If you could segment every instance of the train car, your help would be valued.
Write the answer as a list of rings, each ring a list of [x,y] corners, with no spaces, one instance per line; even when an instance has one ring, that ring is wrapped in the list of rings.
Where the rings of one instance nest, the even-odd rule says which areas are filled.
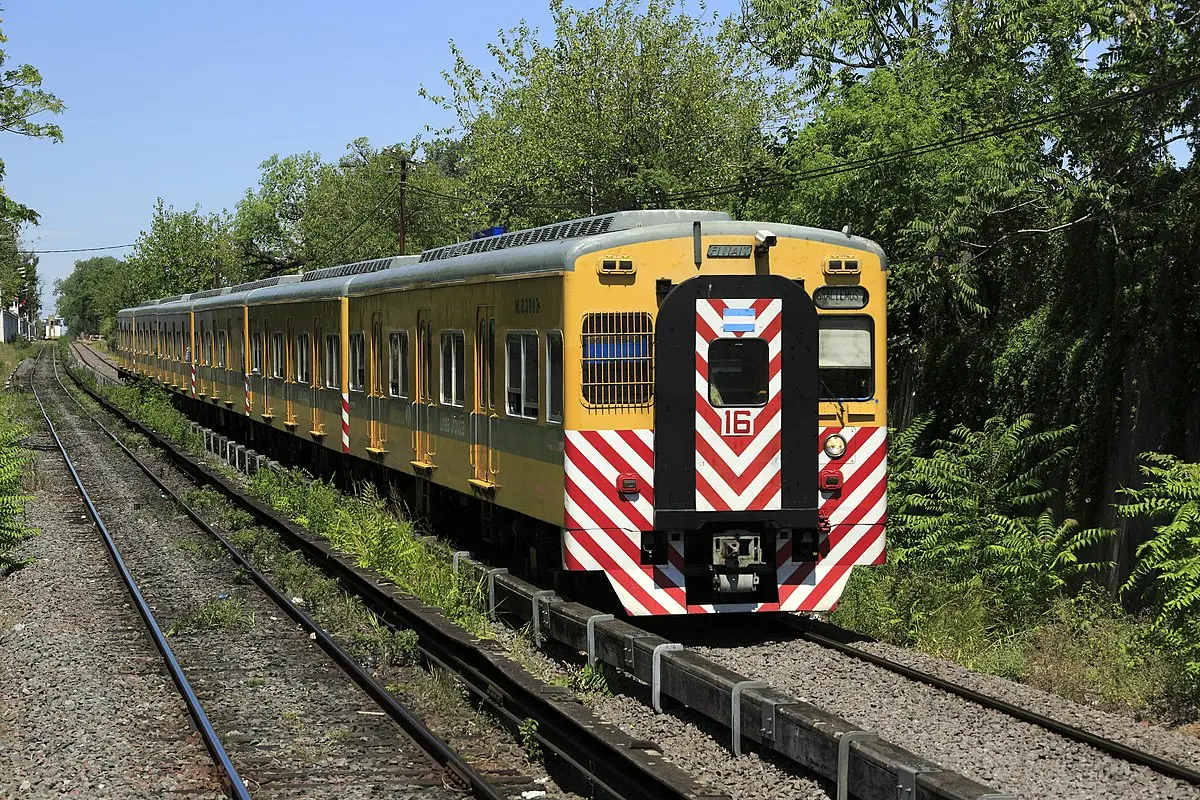
[[[829,610],[855,566],[881,563],[886,553],[886,258],[874,242],[843,233],[792,225],[735,221],[720,212],[650,210],[614,213],[435,248],[418,255],[374,260],[151,303],[120,312],[122,364],[203,406],[206,414],[299,455],[356,465],[402,485],[417,513],[470,515],[482,545],[517,557],[532,576],[570,586],[573,578],[597,575],[630,615]],[[177,334],[194,343],[181,360],[161,354]],[[199,383],[178,380],[194,368]]]

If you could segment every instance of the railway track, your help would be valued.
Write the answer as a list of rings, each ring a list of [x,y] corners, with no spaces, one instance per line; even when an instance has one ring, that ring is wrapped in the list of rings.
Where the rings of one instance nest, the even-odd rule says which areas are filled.
[[[1015,704],[854,645],[849,642],[853,634],[835,626],[797,617],[780,618],[779,623],[805,640],[863,662],[948,693],[984,708],[997,711],[1065,738],[1091,747],[1101,752],[1200,788],[1200,770],[1130,746],[1114,739],[1100,735],[1042,713]]]
[[[487,705],[494,714],[514,724],[535,720],[535,736],[546,750],[558,757],[593,790],[614,798],[652,797],[667,800],[722,799],[695,786],[694,777],[660,758],[653,743],[642,741],[600,721],[578,703],[568,700],[565,690],[540,683],[499,653],[495,643],[478,641],[420,603],[383,586],[379,577],[340,563],[317,542],[296,540],[296,532],[224,481],[218,474],[195,462],[153,432],[116,410],[86,385],[75,383],[99,405],[148,438],[195,484],[213,486],[255,514],[259,522],[287,536],[316,565],[329,571],[346,589],[366,599],[370,607],[390,625],[419,633],[421,650],[428,662],[452,672],[475,697]],[[111,365],[84,345],[71,345],[80,360],[91,368]],[[145,463],[137,464],[164,492],[171,492]],[[228,541],[222,541],[233,559],[245,567],[250,566]],[[184,510],[195,522],[204,522],[184,505]],[[387,594],[388,603],[378,603],[378,594]],[[214,538],[223,539],[218,531],[212,531]],[[119,438],[106,430],[119,445]],[[539,796],[536,788],[528,796]]]
[[[870,668],[881,669],[964,702],[956,708],[940,708],[942,700],[898,694],[866,705],[894,707],[907,701],[951,717],[954,724],[964,715],[972,722],[937,741],[935,720],[919,720],[920,710],[901,708],[891,716],[904,718],[908,731],[893,728],[885,733],[890,738],[986,782],[1022,792],[1022,796],[1102,797],[1151,796],[1167,798],[1199,797],[1200,776],[1192,767],[1022,707],[838,641],[829,629],[817,629],[798,620],[788,620],[789,639],[801,639],[818,648],[837,653],[843,664],[828,669],[856,674],[834,693],[870,697]],[[579,636],[563,628],[554,631],[556,620],[587,620],[587,609],[563,609],[557,599],[537,598],[547,593],[483,566],[481,574],[489,583],[494,605],[541,626],[557,637],[650,682],[649,671],[636,653],[638,643],[657,657],[661,650],[665,689],[681,700],[688,693],[665,678],[676,656],[657,635],[623,632],[615,640],[627,642],[621,650],[605,652],[603,630],[613,623],[592,619],[595,641],[583,643]],[[704,634],[696,637],[698,651],[745,674],[756,657],[756,648],[736,648],[726,659],[718,648],[704,647]],[[765,670],[750,670],[743,684],[755,678],[768,677],[773,685],[821,700],[808,683],[793,684],[787,674]],[[828,707],[858,721],[863,728],[873,728],[870,714],[859,714],[853,703]],[[716,696],[716,708],[703,712],[717,720],[731,721],[728,702]],[[962,786],[929,796],[1017,796],[983,793],[975,795]],[[707,678],[709,684],[737,684],[740,676]],[[776,650],[759,649],[783,662],[787,644]],[[711,689],[697,693],[694,708],[711,699]],[[819,672],[822,666],[797,664],[796,671]],[[1008,724],[997,723],[987,711],[1013,718]],[[751,739],[765,730],[747,732],[745,719],[738,727]],[[753,703],[756,687],[748,687],[742,697]],[[1032,736],[1021,724],[1038,727],[1043,733]],[[773,715],[783,700],[769,699]],[[956,736],[963,741],[948,744],[944,739]],[[846,667],[856,662],[870,667]],[[1067,740],[1061,746],[1052,737]]]
[[[196,725],[231,797],[350,797],[382,792],[429,800],[461,796],[464,791],[482,800],[502,800],[512,789],[512,775],[504,775],[507,792],[481,774],[396,701],[300,609],[245,564],[266,597],[243,599],[256,612],[267,606],[267,597],[300,627],[266,613],[256,613],[253,631],[236,637],[223,630],[166,635],[163,630],[185,629],[199,597],[212,596],[211,581],[221,575],[186,575],[193,566],[169,557],[182,537],[197,530],[225,541],[201,519],[161,519],[145,524],[150,511],[130,486],[133,475],[121,465],[135,465],[164,493],[178,502],[173,492],[98,420],[82,421],[86,411],[60,381],[55,357],[43,354],[31,374],[31,390],[113,561]],[[123,460],[86,431],[90,423],[108,435],[124,455]],[[55,396],[38,387],[38,372],[52,374],[60,392]],[[309,635],[316,639],[329,658],[313,657]],[[163,523],[171,523],[172,535],[162,537]],[[238,590],[226,583],[222,598]]]

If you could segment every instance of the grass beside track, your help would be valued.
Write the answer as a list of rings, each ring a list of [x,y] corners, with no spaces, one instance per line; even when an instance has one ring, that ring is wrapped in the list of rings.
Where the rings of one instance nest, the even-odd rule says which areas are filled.
[[[33,460],[26,444],[26,440],[33,415],[32,401],[24,387],[13,385],[8,391],[0,392],[0,576],[29,563],[26,559],[14,555],[14,551],[32,532],[24,523],[25,507],[37,483]],[[0,343],[0,385],[7,383],[18,364],[35,351],[28,341],[16,343]]]

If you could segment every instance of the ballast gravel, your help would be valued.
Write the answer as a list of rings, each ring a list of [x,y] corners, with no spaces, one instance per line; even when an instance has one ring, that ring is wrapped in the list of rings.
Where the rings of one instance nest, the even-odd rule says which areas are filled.
[[[47,431],[38,427],[30,436],[37,486],[25,522],[39,533],[18,552],[37,561],[0,580],[0,798],[84,797],[135,800],[154,798],[223,799],[215,769],[198,736],[192,731],[186,709],[128,598]]]
[[[796,768],[770,756],[751,751],[739,757],[729,749],[728,730],[687,709],[673,708],[670,713],[657,713],[651,708],[648,688],[637,681],[608,673],[612,694],[586,693],[582,699],[598,718],[636,738],[654,744],[662,757],[695,777],[697,792],[728,796],[733,800],[828,800],[833,796],[820,781],[797,774]],[[578,654],[558,653],[563,659],[556,658],[554,646],[535,651],[513,630],[501,623],[492,623],[492,634],[516,654],[521,664],[534,675],[545,681],[568,679],[573,671],[569,665]]]
[[[751,678],[766,680],[779,689],[789,692],[915,753],[1001,791],[1020,793],[1022,797],[1091,800],[1150,798],[1158,800],[1198,800],[1200,789],[1110,756],[1032,725],[807,641],[789,638],[745,646],[717,647],[693,646],[694,651]],[[1063,708],[1071,703],[1056,697],[1053,704]],[[1111,736],[1112,730],[1097,730]]]

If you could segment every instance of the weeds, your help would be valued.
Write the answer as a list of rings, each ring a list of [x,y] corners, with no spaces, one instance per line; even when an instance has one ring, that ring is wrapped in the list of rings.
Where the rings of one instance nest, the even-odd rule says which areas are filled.
[[[372,485],[363,485],[354,496],[348,498],[330,483],[318,480],[299,470],[278,473],[264,469],[254,475],[250,482],[252,492],[267,501],[272,507],[328,540],[337,548],[354,556],[360,566],[374,569],[385,575],[405,591],[427,604],[441,608],[449,618],[472,633],[486,635],[487,621],[483,609],[481,585],[452,569],[449,547],[421,539],[411,523],[398,515],[394,507],[379,496]]]
[[[207,601],[188,612],[173,624],[168,631],[169,637],[182,633],[207,630],[227,630],[235,632],[246,632],[254,625],[254,614],[241,598],[222,597]]]
[[[538,721],[532,718],[525,718],[518,726],[518,733],[525,751],[529,760],[535,763],[542,763],[544,759],[544,751],[541,741],[537,738],[538,728]]]

